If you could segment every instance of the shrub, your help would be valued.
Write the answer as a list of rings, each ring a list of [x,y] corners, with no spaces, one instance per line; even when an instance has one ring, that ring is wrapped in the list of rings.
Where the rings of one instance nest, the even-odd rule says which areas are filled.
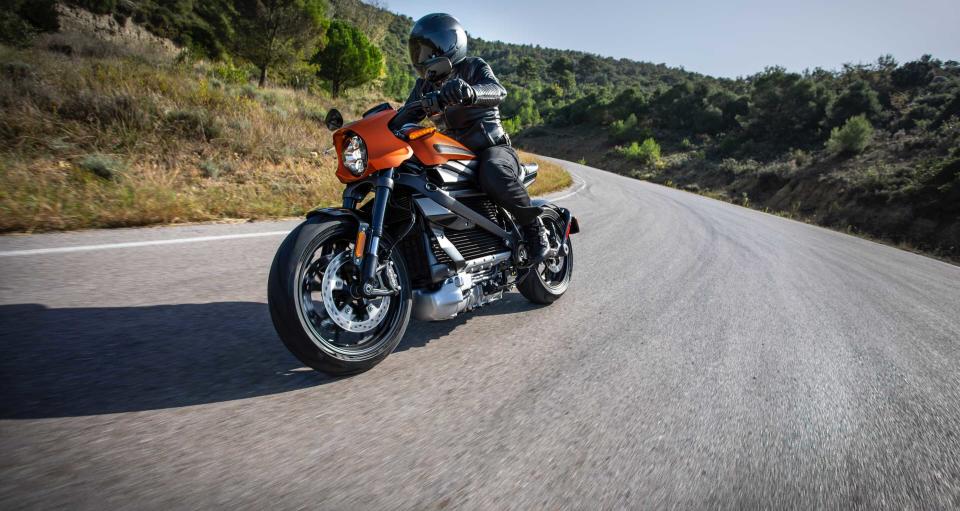
[[[216,179],[219,177],[221,169],[219,167],[216,163],[210,160],[203,160],[199,166],[204,176],[211,179]]]
[[[80,168],[95,175],[100,178],[107,180],[111,180],[116,178],[123,167],[121,162],[109,156],[98,153],[94,153],[83,157],[78,164]]]
[[[322,125],[326,115],[324,111],[318,108],[307,106],[300,106],[300,114],[303,118],[317,123]]]
[[[172,131],[188,138],[200,135],[206,140],[209,141],[220,136],[222,132],[222,127],[219,121],[203,109],[193,109],[191,110],[174,110],[167,113],[164,120],[167,127]]]
[[[30,78],[33,74],[32,66],[31,65],[21,61],[7,61],[0,64],[0,72],[11,81],[22,81]]]
[[[223,82],[231,84],[240,85],[248,83],[250,76],[250,68],[238,66],[228,62],[222,62],[214,65],[210,71],[212,76],[217,78]]]
[[[828,105],[828,120],[831,126],[839,126],[846,120],[854,116],[862,114],[871,119],[876,119],[882,110],[878,95],[865,80],[857,80],[851,84]]]
[[[0,41],[17,47],[27,47],[38,32],[53,32],[59,28],[59,22],[54,0],[5,0],[0,11]]]
[[[761,167],[760,163],[751,159],[743,160],[739,160],[732,158],[726,158],[721,161],[718,167],[722,171],[727,172],[736,176],[747,174],[753,174],[758,173]]]
[[[136,128],[141,128],[149,126],[153,105],[143,98],[137,98],[124,92],[107,94],[91,90],[81,90],[64,100],[57,110],[60,117],[67,119],[89,123],[94,123],[103,126],[119,123]]]
[[[631,113],[626,120],[617,120],[610,124],[610,133],[612,139],[619,142],[624,141],[628,138],[631,133],[638,125],[638,120],[635,114]]]
[[[632,142],[629,146],[618,148],[618,153],[632,160],[634,160],[646,165],[655,165],[660,163],[661,159],[661,150],[659,144],[652,138],[647,138],[642,143]]]
[[[804,167],[808,165],[812,162],[812,158],[809,153],[801,149],[794,149],[789,152],[789,157],[794,163],[798,167]]]
[[[868,145],[873,135],[874,129],[864,115],[858,115],[847,120],[842,127],[833,128],[829,139],[826,143],[826,147],[827,151],[834,155],[851,154],[856,154],[862,152]]]

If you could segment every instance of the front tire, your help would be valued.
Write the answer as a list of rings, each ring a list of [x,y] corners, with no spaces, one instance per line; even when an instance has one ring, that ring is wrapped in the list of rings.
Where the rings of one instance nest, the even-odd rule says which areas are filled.
[[[566,241],[566,255],[552,258],[546,260],[535,268],[530,268],[529,272],[517,286],[518,291],[526,298],[533,303],[548,305],[556,301],[566,292],[572,276],[573,266],[573,253],[572,242],[568,237]],[[564,228],[563,219],[555,210],[546,208],[541,218],[548,233],[548,238],[552,249],[559,249],[564,236]]]
[[[405,261],[398,251],[393,251],[389,261],[381,261],[381,265],[390,264],[400,286],[399,293],[390,297],[372,300],[358,299],[350,296],[348,280],[359,275],[351,259],[357,227],[354,221],[318,216],[304,221],[286,237],[274,258],[268,281],[268,303],[275,328],[286,347],[302,362],[313,369],[336,376],[354,374],[368,370],[386,358],[398,345],[408,325],[412,308],[412,295]],[[385,235],[381,246],[392,246],[389,237]]]

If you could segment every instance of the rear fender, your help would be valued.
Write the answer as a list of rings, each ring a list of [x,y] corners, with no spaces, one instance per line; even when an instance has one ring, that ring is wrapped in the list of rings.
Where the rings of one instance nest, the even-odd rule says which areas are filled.
[[[553,209],[559,213],[563,219],[568,219],[569,227],[568,234],[575,234],[580,232],[579,222],[575,216],[567,209],[559,206],[545,199],[532,199],[530,205]]]

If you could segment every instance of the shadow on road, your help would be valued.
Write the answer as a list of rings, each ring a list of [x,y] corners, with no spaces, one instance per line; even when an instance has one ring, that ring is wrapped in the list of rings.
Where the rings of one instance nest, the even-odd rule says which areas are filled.
[[[251,302],[224,302],[219,303],[103,308],[75,308],[53,309],[34,304],[0,305],[0,419],[78,416],[169,408],[233,400],[286,392],[325,384],[336,380],[305,368],[282,345],[273,328],[266,304]],[[444,336],[471,317],[467,314],[447,322],[427,323],[413,321],[397,352],[419,347]],[[482,309],[481,314],[513,313],[531,308],[529,303],[515,297],[500,305]]]

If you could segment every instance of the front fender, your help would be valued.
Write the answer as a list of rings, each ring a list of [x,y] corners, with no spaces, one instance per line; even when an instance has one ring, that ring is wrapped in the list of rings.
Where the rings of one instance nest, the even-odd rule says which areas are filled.
[[[313,219],[319,217],[343,219],[344,218],[351,218],[359,225],[369,223],[369,218],[361,211],[345,208],[334,208],[320,208],[312,210],[306,214],[306,219]]]

